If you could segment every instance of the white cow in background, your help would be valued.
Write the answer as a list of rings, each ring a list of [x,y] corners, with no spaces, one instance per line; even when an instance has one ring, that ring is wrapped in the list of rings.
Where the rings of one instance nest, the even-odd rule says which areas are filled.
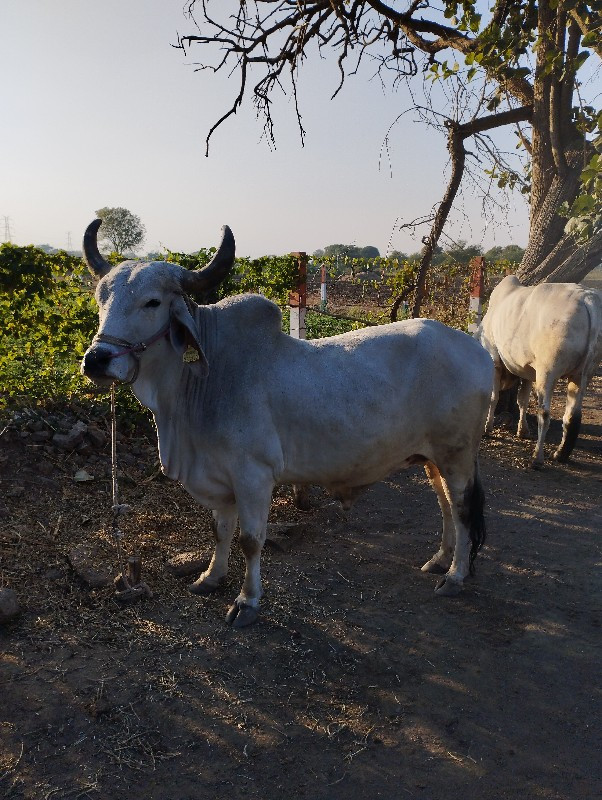
[[[500,387],[505,389],[518,378],[522,379],[517,397],[520,413],[517,435],[524,438],[529,434],[526,415],[531,390],[534,385],[537,401],[538,435],[533,457],[533,467],[540,467],[545,459],[543,447],[550,420],[550,405],[553,389],[560,378],[568,378],[567,402],[563,422],[563,438],[553,457],[562,463],[567,461],[575,444],[580,427],[583,396],[589,382],[602,358],[602,299],[597,292],[573,283],[544,283],[530,287],[522,286],[515,276],[507,276],[493,289],[487,311],[475,336],[490,353],[495,365],[494,383],[486,430],[491,431]]]

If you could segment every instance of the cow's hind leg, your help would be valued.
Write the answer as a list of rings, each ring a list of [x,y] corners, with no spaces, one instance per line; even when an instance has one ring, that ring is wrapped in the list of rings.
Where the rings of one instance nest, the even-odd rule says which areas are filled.
[[[563,435],[561,443],[553,455],[554,459],[561,463],[567,462],[574,447],[579,433],[581,422],[581,412],[583,396],[587,383],[587,381],[584,375],[578,383],[569,378],[567,390],[567,399],[563,421]]]
[[[442,536],[440,548],[434,556],[422,566],[421,571],[436,574],[446,574],[452,564],[455,540],[455,528],[449,500],[439,470],[433,462],[427,462],[424,467],[426,474],[437,497],[442,515]]]
[[[213,511],[213,531],[215,539],[215,549],[209,566],[190,587],[190,591],[196,594],[206,595],[216,590],[223,581],[228,571],[228,563],[231,543],[238,519],[236,506],[228,506],[221,509]]]
[[[465,469],[458,469],[459,464],[441,474],[445,487],[455,528],[455,545],[452,563],[445,576],[436,587],[436,593],[443,596],[454,596],[461,591],[464,579],[473,572],[473,562],[485,539],[484,504],[484,495],[479,476],[478,464],[475,459],[472,474],[467,478]]]

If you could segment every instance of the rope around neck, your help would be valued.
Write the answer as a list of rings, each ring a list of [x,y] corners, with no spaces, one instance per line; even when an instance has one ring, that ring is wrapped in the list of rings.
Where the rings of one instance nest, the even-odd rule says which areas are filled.
[[[122,602],[129,602],[143,597],[152,598],[153,594],[147,584],[141,581],[140,573],[141,567],[140,555],[131,557],[126,564],[122,546],[123,533],[119,526],[119,517],[131,510],[128,504],[119,504],[117,465],[117,444],[115,383],[111,383],[110,395],[111,415],[111,462],[112,484],[112,533],[115,544],[118,566],[118,574],[114,581],[116,598]]]
[[[121,541],[123,538],[123,533],[119,526],[119,517],[126,511],[126,507],[119,504],[118,493],[117,458],[116,406],[115,399],[115,383],[112,383],[110,393],[111,417],[111,463],[112,485],[112,534],[116,546],[118,566],[118,572],[125,576],[126,570]]]

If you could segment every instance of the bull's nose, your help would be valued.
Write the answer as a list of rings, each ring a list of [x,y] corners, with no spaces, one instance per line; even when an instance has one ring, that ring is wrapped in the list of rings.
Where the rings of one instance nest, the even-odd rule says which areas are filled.
[[[97,377],[102,377],[106,375],[106,371],[111,360],[111,352],[103,348],[95,348],[89,350],[85,353],[82,366],[82,370],[85,375],[92,378]]]

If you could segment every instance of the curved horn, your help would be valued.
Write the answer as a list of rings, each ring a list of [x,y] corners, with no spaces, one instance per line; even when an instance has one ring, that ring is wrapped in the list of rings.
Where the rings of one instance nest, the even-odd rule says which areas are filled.
[[[201,269],[191,271],[183,269],[181,275],[181,284],[184,291],[193,294],[207,291],[220,283],[226,278],[234,263],[235,251],[235,241],[231,229],[225,224],[222,228],[222,238],[218,249],[209,263]]]
[[[100,279],[109,272],[111,268],[111,264],[104,259],[99,252],[97,244],[97,233],[99,228],[102,223],[101,219],[97,218],[93,222],[89,224],[84,234],[82,247],[84,259],[90,271],[96,278]]]

